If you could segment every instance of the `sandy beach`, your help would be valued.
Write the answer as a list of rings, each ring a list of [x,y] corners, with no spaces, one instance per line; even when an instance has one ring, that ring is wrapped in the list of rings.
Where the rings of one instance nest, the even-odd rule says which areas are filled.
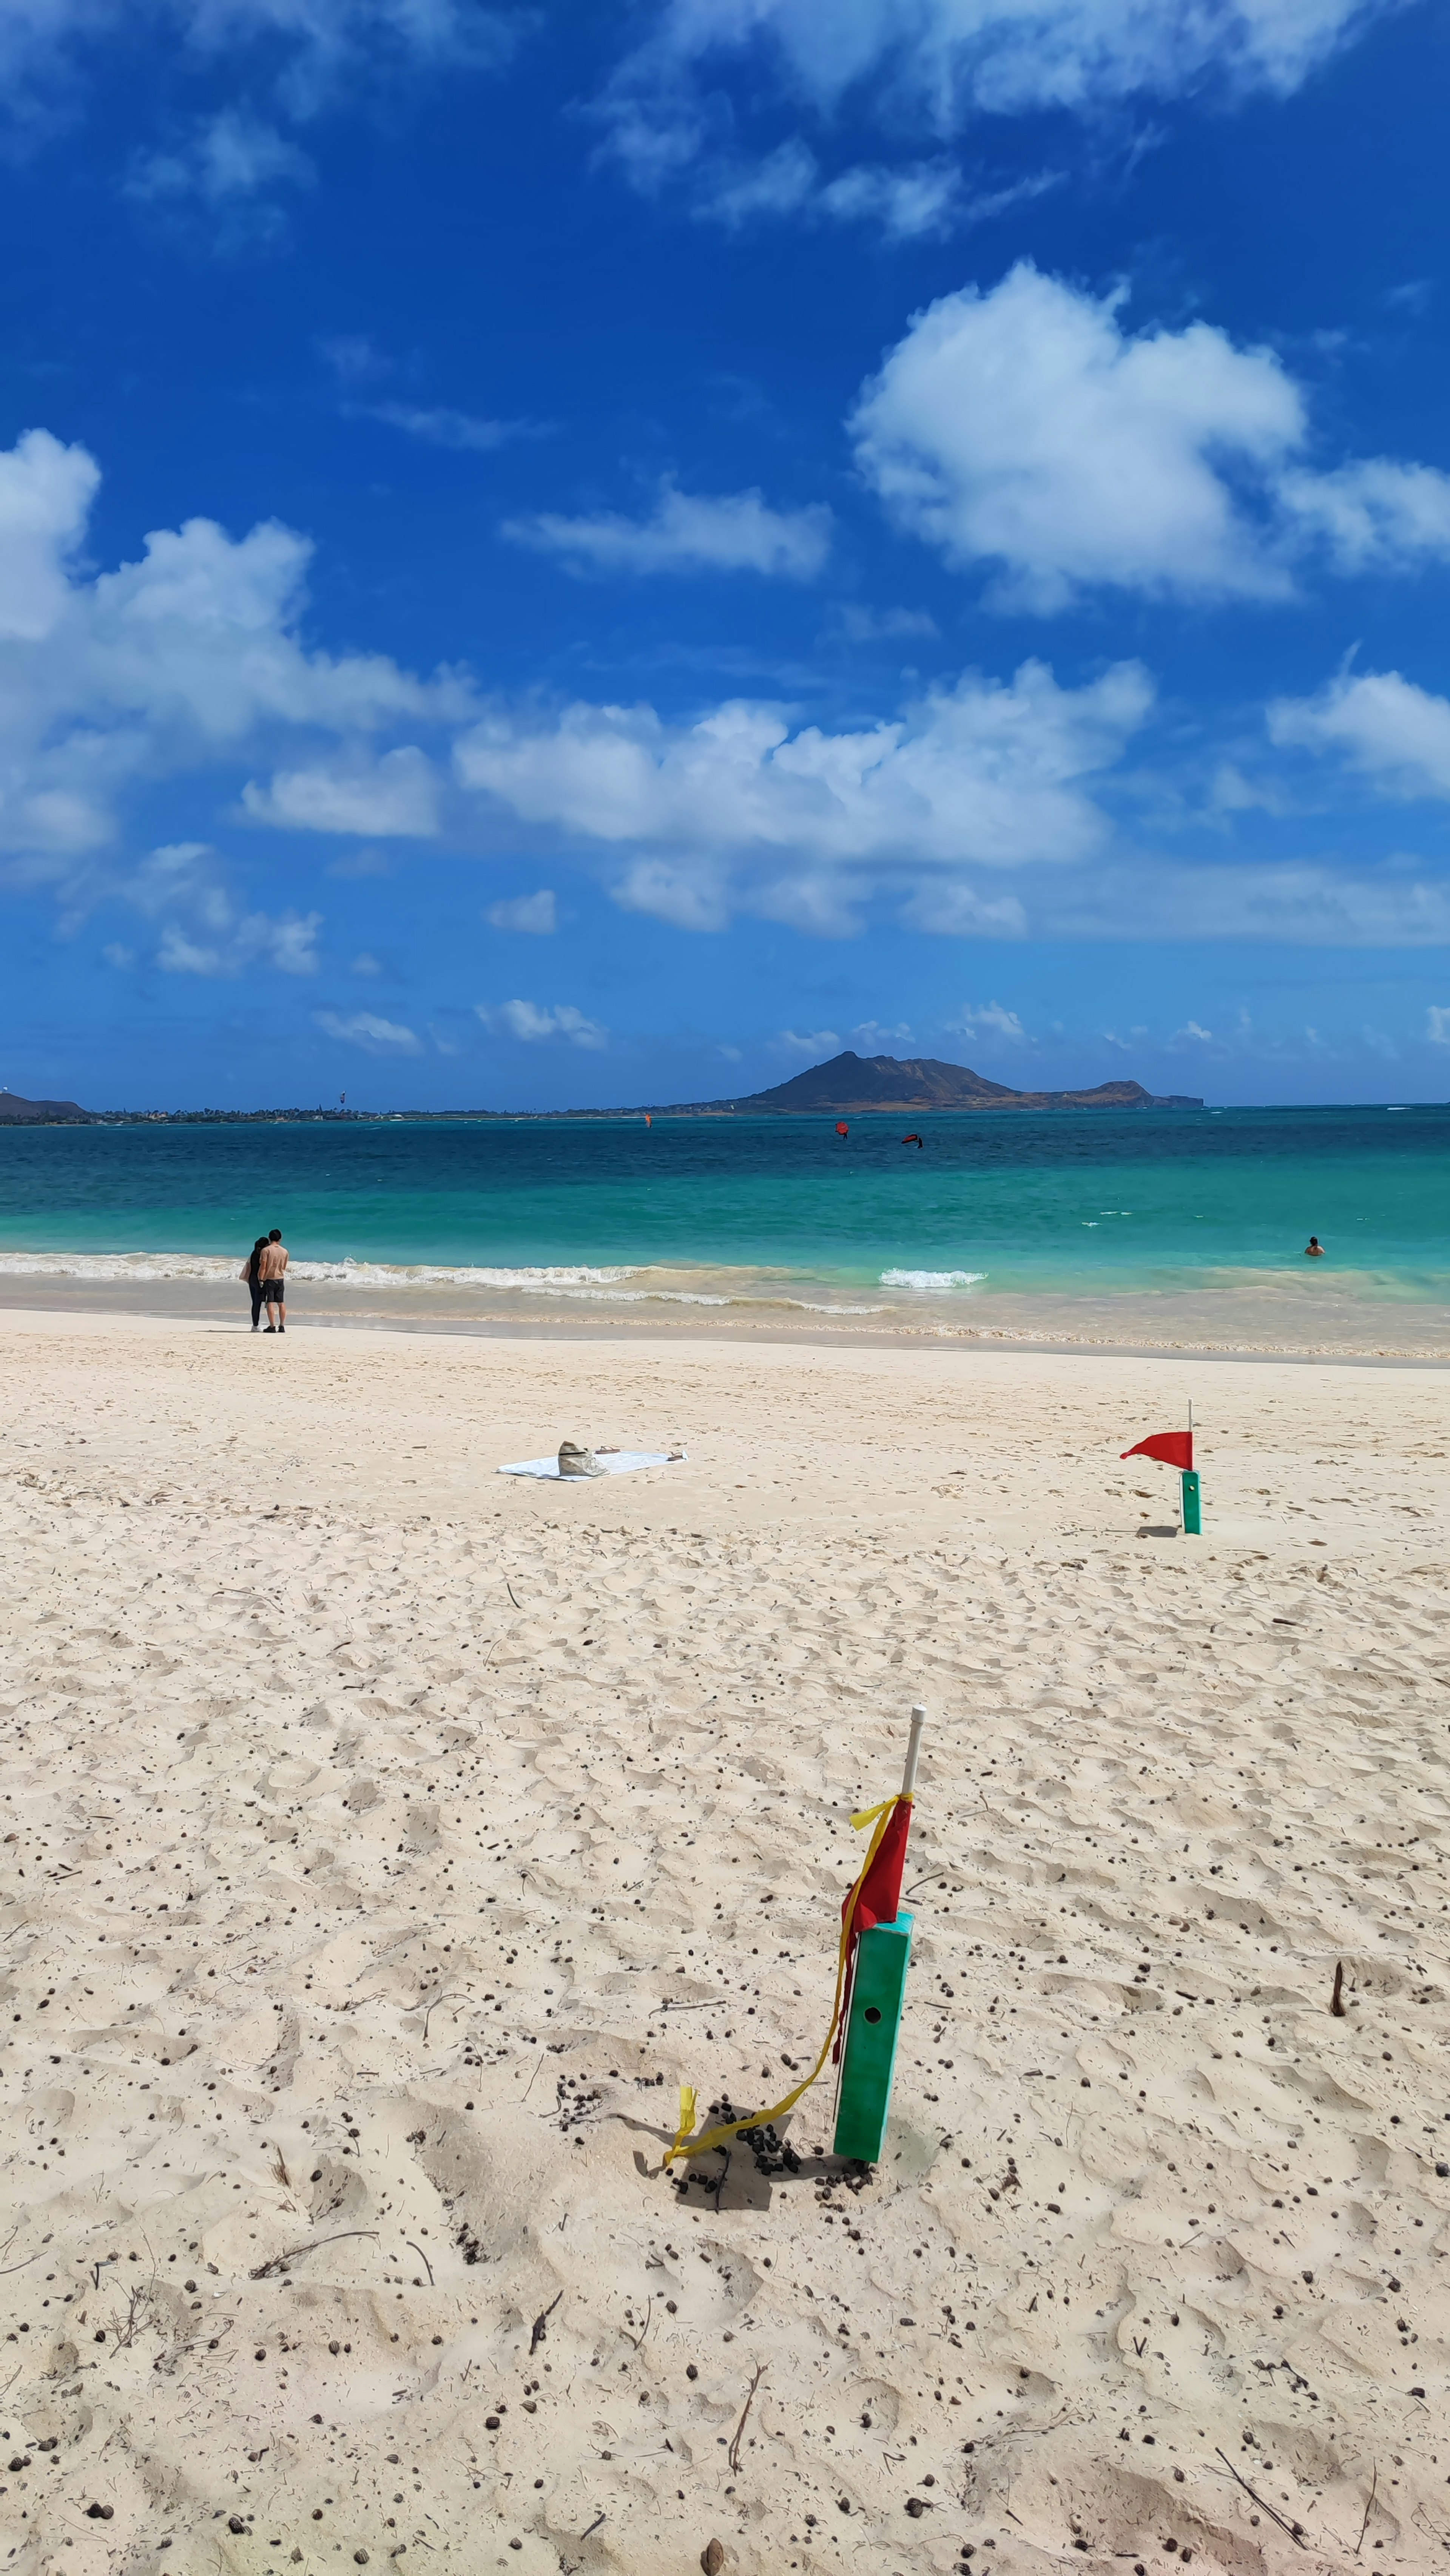
[[[1448,1893],[1444,1883],[1450,1376],[1437,1370],[674,1339],[519,1339],[294,1328],[274,1354],[234,1325],[9,1310],[4,1320],[4,2225],[0,2232],[0,2565],[20,2576],[385,2567],[688,2576],[716,2540],[727,2571],[1235,2570],[1430,2567],[1450,2548]],[[683,2082],[742,2109],[776,2100],[813,2058],[829,2014],[837,1907],[861,1853],[848,1814],[895,1787],[910,1702],[930,1707],[907,1886],[918,1929],[888,2151],[869,2176],[833,2163],[828,2083],[782,2125],[789,2159],[736,2149],[680,2181],[661,2169]],[[495,1473],[565,1438],[688,1451],[687,1464],[562,1490]],[[1205,1536],[1178,1535],[1175,1477],[1119,1450],[1184,1418],[1199,1426]]]

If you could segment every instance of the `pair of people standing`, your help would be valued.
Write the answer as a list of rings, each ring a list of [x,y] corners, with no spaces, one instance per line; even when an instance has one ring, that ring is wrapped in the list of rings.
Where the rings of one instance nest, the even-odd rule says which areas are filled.
[[[261,1309],[265,1303],[268,1317],[265,1332],[285,1332],[286,1278],[289,1256],[278,1229],[273,1228],[268,1236],[259,1236],[239,1277],[250,1288],[252,1331],[259,1331]]]

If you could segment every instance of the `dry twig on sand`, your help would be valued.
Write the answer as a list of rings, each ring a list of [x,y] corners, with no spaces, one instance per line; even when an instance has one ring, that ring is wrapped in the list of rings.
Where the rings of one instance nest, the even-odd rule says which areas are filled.
[[[1307,2549],[1307,2543],[1303,2536],[1302,2526],[1288,2521],[1277,2512],[1240,2474],[1219,2447],[1217,2454],[1236,2481],[1259,2507],[1303,2549]]]
[[[738,2474],[740,2467],[740,2445],[751,2404],[768,2365],[761,2363],[756,2369],[733,2437],[727,2452],[727,2461],[732,2472]]]
[[[351,2237],[376,2237],[378,2231],[369,2229],[340,2231],[319,2239],[309,2240],[268,2260],[250,2271],[248,2277],[257,2281],[272,2277],[301,2257],[328,2243]]]

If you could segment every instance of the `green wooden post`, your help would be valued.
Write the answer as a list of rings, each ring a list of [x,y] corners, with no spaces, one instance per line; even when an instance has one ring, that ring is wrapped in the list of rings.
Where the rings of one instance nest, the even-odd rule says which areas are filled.
[[[874,2164],[879,2158],[887,2121],[914,1919],[910,1913],[899,1912],[894,1922],[871,1927],[860,1935],[842,2068],[834,2151],[837,2156]]]
[[[1190,1470],[1182,1472],[1182,1507],[1183,1529],[1185,1535],[1202,1535],[1201,1511],[1200,1482],[1197,1471]]]

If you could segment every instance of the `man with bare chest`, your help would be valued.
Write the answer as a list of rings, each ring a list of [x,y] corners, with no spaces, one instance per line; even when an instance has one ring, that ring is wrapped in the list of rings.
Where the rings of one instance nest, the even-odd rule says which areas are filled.
[[[273,1228],[261,1250],[258,1265],[258,1278],[268,1313],[267,1332],[285,1332],[286,1298],[286,1274],[289,1256],[278,1229]]]

